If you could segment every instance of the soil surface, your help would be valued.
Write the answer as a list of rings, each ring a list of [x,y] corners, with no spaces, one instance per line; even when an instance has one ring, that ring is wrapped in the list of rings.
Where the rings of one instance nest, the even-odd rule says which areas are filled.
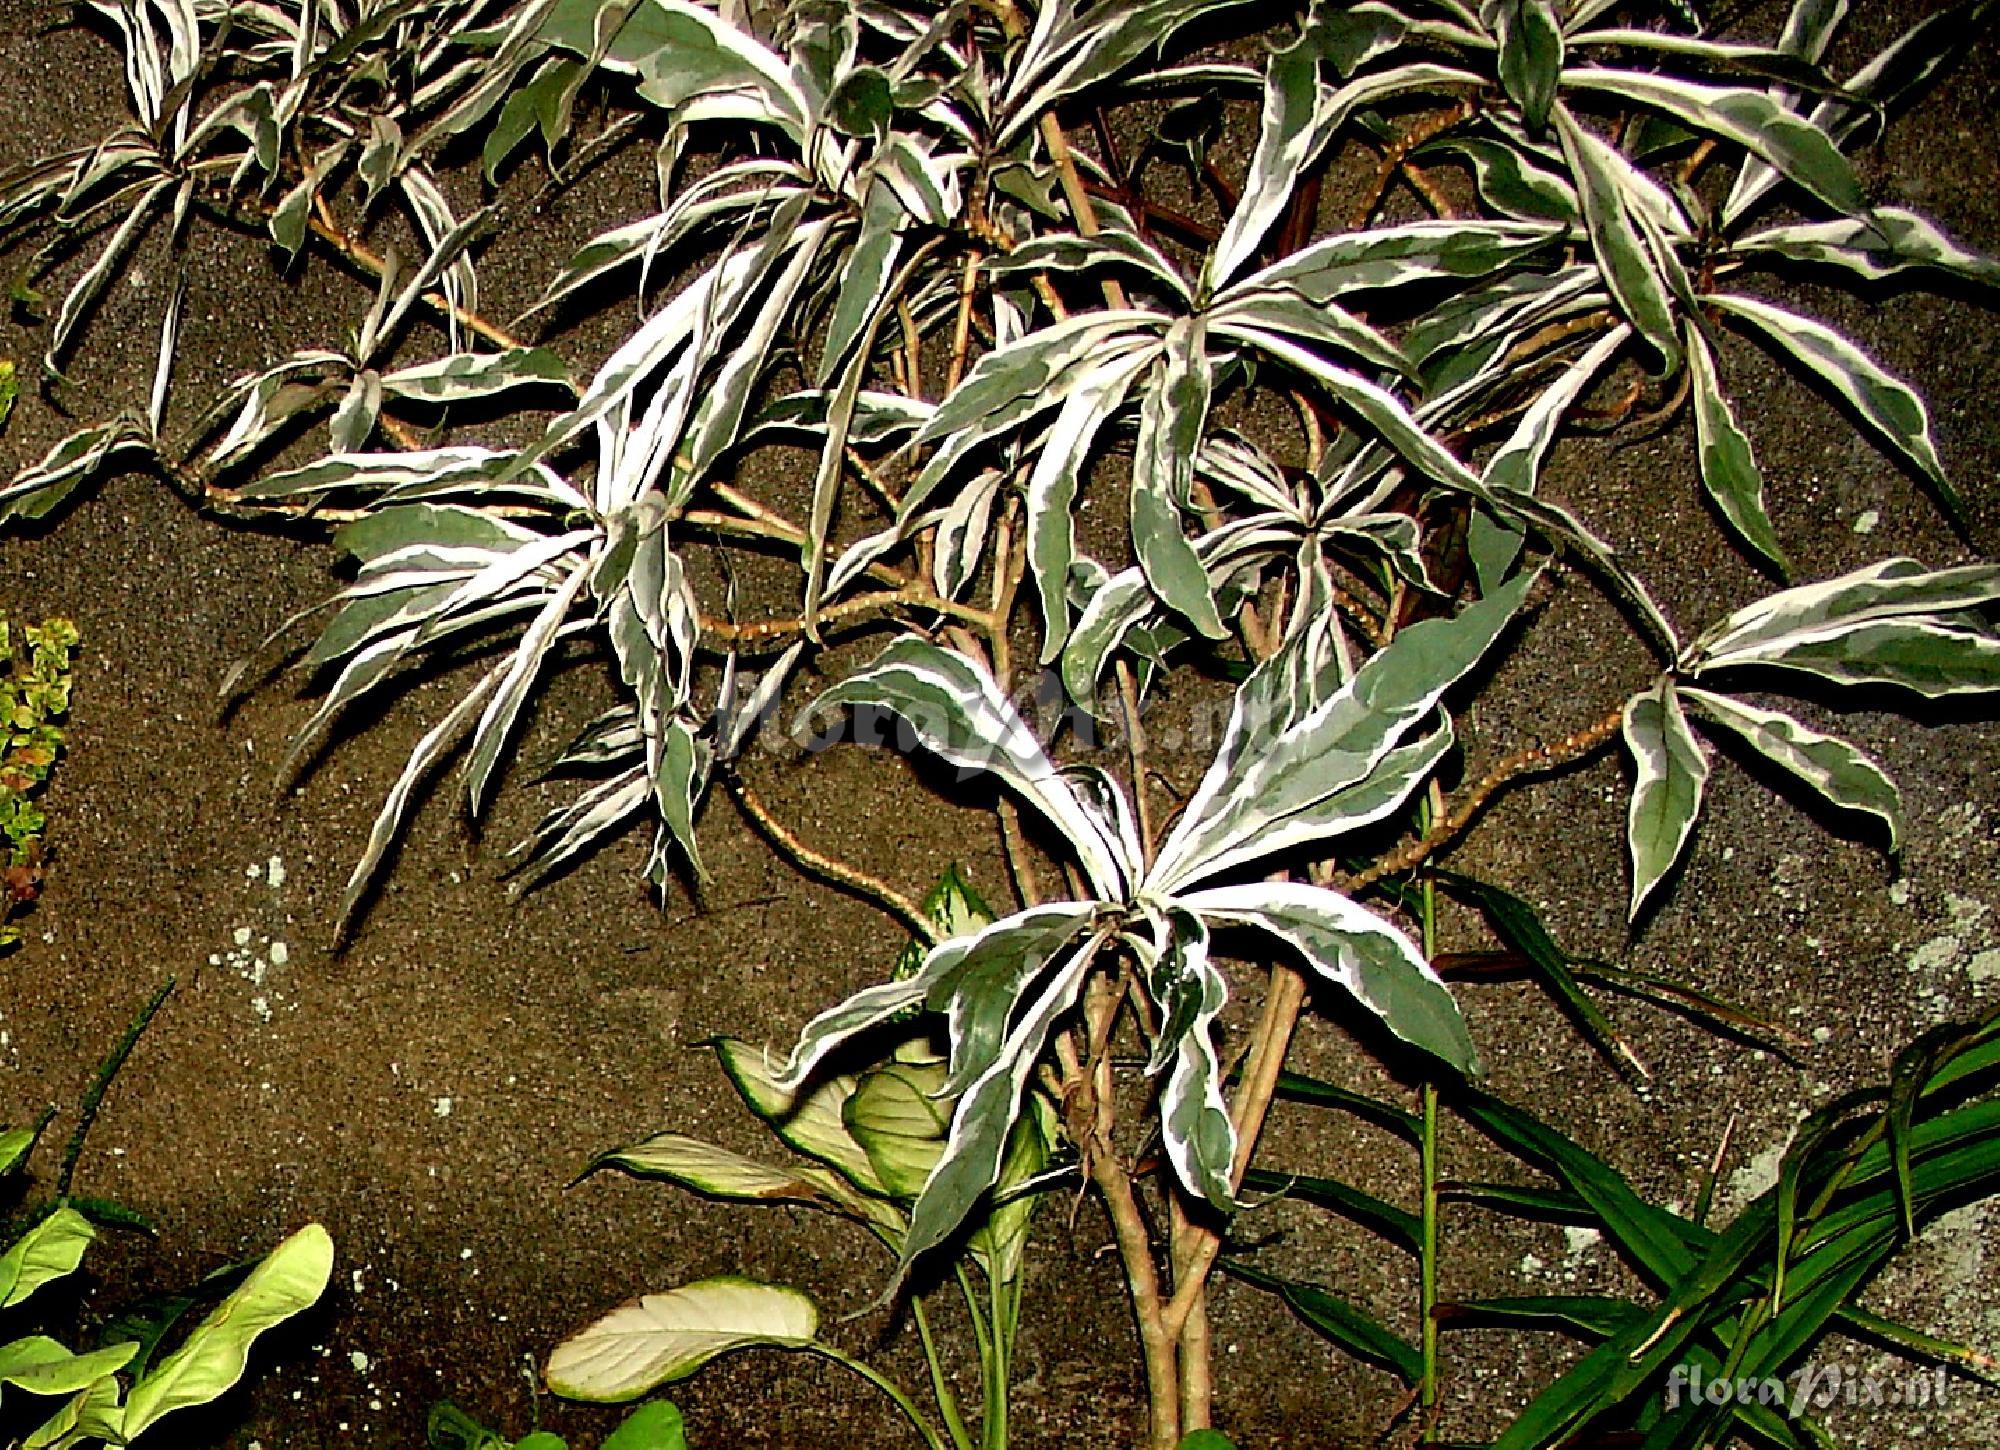
[[[698,1043],[719,1032],[782,1044],[814,1009],[880,976],[905,939],[880,913],[789,869],[719,796],[702,823],[708,882],[660,903],[643,885],[638,834],[516,901],[504,853],[567,788],[536,783],[536,769],[612,697],[600,662],[558,675],[521,740],[516,767],[476,833],[442,779],[346,945],[333,941],[341,887],[407,749],[455,698],[452,679],[417,682],[377,717],[352,721],[290,777],[280,763],[317,697],[290,673],[263,679],[226,709],[217,687],[272,629],[338,585],[326,541],[201,518],[152,476],[122,475],[91,489],[57,524],[0,544],[0,607],[12,618],[68,613],[83,631],[68,754],[47,797],[52,870],[22,947],[0,961],[0,1117],[19,1123],[53,1104],[60,1139],[101,1055],[165,977],[178,985],[103,1105],[76,1186],[147,1214],[159,1236],[100,1244],[81,1308],[94,1315],[265,1248],[309,1218],[326,1222],[340,1251],[334,1291],[217,1411],[164,1432],[172,1445],[420,1446],[429,1405],[445,1396],[516,1436],[537,1422],[591,1445],[612,1420],[534,1393],[533,1367],[557,1340],[633,1294],[728,1271],[803,1285],[819,1296],[840,1341],[920,1383],[909,1323],[872,1308],[891,1265],[855,1232],[797,1209],[734,1210],[609,1174],[571,1183],[594,1152],[670,1127],[755,1153],[768,1148]],[[1572,948],[1665,971],[1789,1024],[1806,1042],[1789,1060],[1623,1001],[1607,1007],[1653,1075],[1622,1081],[1550,1002],[1525,986],[1467,986],[1463,999],[1495,1089],[1575,1134],[1660,1197],[1690,1201],[1721,1150],[1724,1213],[1765,1185],[1800,1113],[1884,1072],[1895,1045],[2000,993],[2000,738],[1981,712],[1893,714],[1827,710],[1901,782],[1915,829],[1901,863],[1733,765],[1719,765],[1692,859],[1639,935],[1623,926],[1622,767],[1612,755],[1503,799],[1453,861],[1534,899]],[[1793,286],[1782,294],[1853,334],[1929,397],[1942,454],[1971,505],[1965,536],[1825,399],[1743,347],[1722,360],[1770,481],[1779,531],[1801,577],[1821,577],[1897,551],[1939,566],[2000,548],[2000,316],[1989,297]],[[1014,1412],[1022,1446],[1130,1444],[1141,1408],[1136,1343],[1100,1211],[1058,1200],[1038,1220]],[[917,895],[952,860],[996,900],[1009,890],[989,812],[887,752],[843,747],[812,758],[760,754],[750,775],[796,831]],[[1219,1423],[1247,1447],[1368,1445],[1400,1401],[1395,1380],[1336,1354],[1263,1294],[1223,1280],[1215,1291]],[[1698,625],[1759,582],[1700,513],[1688,427],[1652,439],[1575,442],[1549,485],[1632,553],[1678,622]],[[352,284],[323,266],[280,272],[263,243],[198,228],[175,388],[189,400],[344,323]],[[1560,625],[1510,657],[1464,732],[1473,763],[1587,725],[1645,680],[1647,665],[1607,606],[1577,580],[1553,603]],[[1865,159],[1876,193],[1931,214],[1969,246],[2000,251],[2000,153],[1992,143],[2000,48],[1987,39]],[[725,1360],[674,1391],[701,1447],[909,1444],[884,1400],[821,1360],[762,1353]],[[122,116],[115,52],[94,32],[47,29],[39,6],[0,0],[0,163],[98,137]],[[0,447],[9,474],[71,428],[145,399],[168,258],[145,248],[95,317],[57,396],[77,419],[27,396]],[[1871,1294],[1879,1307],[1980,1345],[2000,1343],[1998,1211],[1975,1205],[1944,1219]],[[1613,1253],[1587,1235],[1457,1212],[1448,1223],[1445,1294],[1570,1293],[1629,1284]],[[1268,1268],[1315,1279],[1414,1334],[1415,1271],[1377,1241],[1309,1209],[1277,1203],[1240,1226]],[[600,171],[491,253],[483,274],[503,315],[580,239],[648,208],[646,170]],[[1448,1427],[1468,1439],[1490,1431],[1575,1351],[1557,1340],[1474,1332],[1448,1340]],[[1408,1204],[1417,1166],[1390,1142],[1308,1110],[1278,1111],[1266,1161],[1341,1175]],[[1835,1414],[1847,1444],[1976,1446],[2000,1441],[2000,1397],[1965,1384],[1940,1410]],[[1301,1037],[1300,1069],[1399,1094],[1327,1003]],[[1842,55],[1868,54],[1916,4],[1861,8]],[[1462,1126],[1447,1144],[1450,1173],[1498,1171]],[[33,367],[43,330],[0,326],[0,351]],[[1872,1365],[1874,1351],[1830,1341],[1822,1356]],[[1195,760],[1163,758],[1184,785]]]

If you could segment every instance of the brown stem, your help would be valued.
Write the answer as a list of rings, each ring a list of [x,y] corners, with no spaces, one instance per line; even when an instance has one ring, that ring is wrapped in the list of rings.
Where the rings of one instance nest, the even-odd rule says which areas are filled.
[[[1518,777],[1554,769],[1583,757],[1609,740],[1622,724],[1623,708],[1612,710],[1593,724],[1552,743],[1527,748],[1503,759],[1484,775],[1462,798],[1457,806],[1417,840],[1380,859],[1365,870],[1338,883],[1340,889],[1352,896],[1386,877],[1410,871],[1460,835],[1497,792]]]
[[[800,869],[875,904],[905,924],[921,940],[934,947],[940,939],[938,929],[917,903],[880,879],[811,848],[772,814],[759,795],[747,782],[732,774],[727,779],[730,791],[742,809],[768,840]]]

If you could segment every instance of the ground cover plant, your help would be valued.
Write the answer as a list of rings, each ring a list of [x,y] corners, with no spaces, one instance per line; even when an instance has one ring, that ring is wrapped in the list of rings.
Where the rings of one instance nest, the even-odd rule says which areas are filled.
[[[912,1310],[942,1283],[964,1283],[988,1389],[974,1418],[939,1393],[931,1443],[1005,1443],[1009,1273],[987,1272],[989,1334],[964,1265],[986,1252],[967,1230],[1058,1184],[1086,1183],[1107,1214],[1130,1290],[1147,1390],[1146,1444],[1170,1447],[1209,1428],[1213,1366],[1204,1299],[1217,1269],[1269,1288],[1339,1343],[1403,1377],[1414,1435],[1439,1436],[1440,1327],[1459,1311],[1565,1323],[1605,1345],[1528,1407],[1499,1443],[1544,1444],[1581,1429],[1634,1429],[1662,1446],[1739,1433],[1804,1444],[1815,1431],[1749,1406],[1664,1408],[1655,1391],[1674,1363],[1762,1373],[1793,1363],[1927,1213],[1991,1187],[1984,1080],[1984,1025],[1912,1049],[1875,1124],[1849,1104],[1795,1146],[1786,1184],[1724,1231],[1638,1203],[1560,1136],[1477,1092],[1474,1035],[1438,968],[1440,896],[1468,903],[1614,1059],[1624,1050],[1584,983],[1661,998],[1735,1026],[1742,1014],[1679,985],[1574,963],[1507,891],[1435,868],[1500,792],[1609,748],[1630,758],[1627,915],[1640,922],[1674,884],[1721,752],[1897,849],[1908,827],[1895,785],[1865,752],[1819,724],[1828,697],[1925,709],[1996,685],[1995,568],[1890,557],[1836,574],[1794,567],[1783,540],[1789,485],[1758,469],[1758,428],[1724,383],[1746,340],[1835,400],[1953,518],[1963,510],[1917,394],[1850,340],[1767,290],[1788,272],[1985,287],[2000,270],[1858,179],[1849,158],[1988,18],[1990,4],[1952,5],[1848,73],[1823,65],[1846,6],[1804,0],[1752,38],[1675,8],[1524,0],[1316,6],[1276,22],[1233,4],[705,7],[683,2],[208,7],[137,0],[91,7],[124,47],[134,124],[0,183],[0,224],[45,237],[48,386],[148,228],[188,245],[203,225],[262,229],[288,266],[323,258],[368,277],[351,333],[258,362],[217,398],[170,410],[183,294],[171,292],[147,405],[82,427],[0,492],[14,517],[44,519],[112,461],[146,464],[205,510],[334,525],[355,572],[300,655],[324,691],[298,746],[430,669],[452,667],[456,701],[413,750],[354,867],[342,913],[362,911],[424,781],[453,757],[476,817],[549,673],[581,649],[615,671],[623,696],[562,762],[586,782],[522,847],[522,881],[580,868],[590,848],[637,823],[663,890],[700,883],[699,816],[721,792],[800,867],[881,904],[920,938],[902,970],[811,1017],[759,1097],[731,1075],[783,1138],[787,1103],[843,1082],[922,1084],[902,1105],[951,1105],[919,1132],[867,1135],[842,1103],[810,1190],[875,1228]],[[1013,865],[1012,901],[951,923],[779,820],[748,778],[773,717],[816,748],[847,732],[936,757],[993,807]],[[1563,1181],[1463,1195],[1608,1225],[1660,1303],[1446,1306],[1439,1301],[1440,1137],[1458,1116]],[[1595,526],[1540,487],[1566,429],[1690,429],[1688,492],[1762,572],[1764,592],[1683,620]],[[553,187],[624,147],[653,148],[659,195],[557,270],[528,329],[480,311],[479,259],[519,216],[491,185],[543,165]],[[1654,659],[1619,700],[1547,700],[1539,739],[1460,746],[1460,721],[1495,666],[1579,587],[1604,591]],[[1224,1249],[1247,1200],[1314,1192],[1414,1251],[1419,1335],[1406,1341],[1336,1298]],[[558,1350],[550,1383],[589,1397],[636,1397],[706,1361],[687,1342],[826,1347],[777,1290],[623,1310]],[[1417,1213],[1337,1182],[1256,1178],[1255,1146],[1274,1095],[1315,1091],[1413,1141]],[[1339,1014],[1413,1084],[1414,1113],[1285,1075],[1289,1044],[1309,1005]],[[637,317],[602,358],[568,358],[557,322],[638,295]],[[1213,704],[1192,771],[1154,755],[1149,718]],[[890,638],[807,706],[803,675],[844,641]],[[713,1162],[666,1161],[657,1138],[622,1161],[731,1197]],[[1864,1327],[1910,1350],[1976,1367],[1972,1353],[1872,1319]],[[937,1020],[937,1055],[896,1065],[895,1034]],[[1025,1132],[1059,1145],[1047,1170],[1010,1171]],[[916,1146],[921,1173],[892,1181],[880,1151]]]

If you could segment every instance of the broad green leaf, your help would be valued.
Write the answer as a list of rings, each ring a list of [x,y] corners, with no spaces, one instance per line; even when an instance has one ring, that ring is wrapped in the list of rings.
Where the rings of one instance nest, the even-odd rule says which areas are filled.
[[[81,1262],[84,1252],[95,1236],[95,1228],[72,1207],[59,1207],[21,1234],[0,1257],[0,1310],[18,1305],[48,1283],[72,1273]]]
[[[943,1152],[951,1105],[936,1098],[946,1075],[941,1065],[897,1063],[864,1074],[842,1108],[843,1125],[868,1155],[877,1176],[891,1197],[908,1201],[919,1196]]]
[[[1237,1450],[1236,1444],[1226,1436],[1212,1429],[1203,1429],[1188,1434],[1179,1441],[1176,1450]]]
[[[1638,769],[1628,814],[1628,845],[1634,877],[1628,915],[1635,919],[1656,886],[1679,859],[1699,813],[1709,766],[1705,751],[1689,727],[1672,681],[1664,678],[1654,688],[1636,695],[1625,705],[1622,735]]]
[[[599,1445],[599,1450],[688,1450],[683,1418],[676,1406],[666,1401],[652,1401],[640,1406],[622,1421]]]
[[[593,1402],[626,1402],[665,1384],[686,1378],[717,1357],[745,1348],[760,1347],[797,1350],[813,1343],[820,1321],[814,1301],[798,1290],[736,1277],[719,1277],[700,1281],[666,1293],[647,1295],[616,1310],[555,1347],[544,1373],[550,1390],[569,1398]]]
[[[1080,947],[1070,947],[1068,958],[1048,973],[1032,993],[1023,991],[1009,1017],[1011,1023],[985,1071],[968,1084],[953,1113],[944,1153],[912,1209],[909,1229],[901,1249],[904,1268],[949,1238],[998,1179],[1018,1119],[1028,1076],[1041,1058],[1050,1030],[1075,1004],[1105,938],[1099,934]],[[954,1012],[954,1078],[959,1077],[958,1018]]]
[[[37,1129],[22,1127],[0,1131],[0,1176],[13,1173],[22,1166],[35,1145],[39,1135]]]
[[[1577,186],[1595,257],[1605,283],[1627,318],[1662,356],[1670,373],[1680,366],[1680,351],[1667,284],[1658,271],[1629,212],[1626,175],[1631,164],[1572,117],[1567,107],[1559,104],[1555,108],[1556,127]]]
[[[1935,448],[1927,410],[1914,391],[1882,369],[1848,339],[1817,322],[1796,313],[1740,295],[1716,295],[1703,300],[1748,324],[1756,335],[1829,386],[1868,424],[1929,479],[1948,510],[1956,516],[1963,514],[1963,502],[1946,475]]]
[[[635,1144],[598,1155],[585,1170],[586,1174],[609,1166],[637,1176],[666,1179],[692,1191],[720,1199],[744,1201],[795,1201],[824,1206],[828,1201],[822,1189],[797,1173],[774,1167],[682,1134],[662,1132]]]
[[[126,1367],[141,1346],[130,1342],[111,1345],[93,1352],[76,1355],[54,1339],[40,1335],[31,1335],[0,1346],[0,1380],[37,1396],[45,1397],[74,1394]]]
[[[1783,573],[1789,566],[1765,508],[1763,478],[1747,436],[1739,428],[1720,385],[1713,356],[1700,328],[1690,323],[1685,332],[1697,433],[1702,484],[1736,534]]]
[[[779,1086],[777,1072],[766,1050],[738,1039],[723,1037],[710,1042],[727,1076],[751,1110],[769,1126],[786,1145],[833,1168],[862,1191],[879,1195],[886,1192],[865,1151],[848,1133],[843,1120],[843,1104],[856,1088],[856,1079],[840,1075],[819,1081],[803,1096]],[[911,992],[912,1000],[921,999],[921,988]]]
[[[1875,816],[1887,827],[1890,853],[1899,851],[1903,829],[1902,803],[1895,785],[1869,756],[1842,739],[1813,731],[1786,714],[1753,706],[1735,698],[1692,687],[1682,687],[1680,694],[1704,718],[1728,730],[1758,754],[1800,780],[1833,805]]]
[[[1218,1264],[1229,1276],[1276,1294],[1300,1319],[1348,1354],[1390,1370],[1406,1385],[1414,1385],[1422,1375],[1423,1361],[1419,1350],[1346,1301],[1339,1300],[1318,1285],[1265,1273],[1234,1257],[1224,1256]]]
[[[265,1331],[311,1307],[323,1293],[331,1275],[334,1249],[326,1229],[312,1222],[275,1248],[220,1305],[192,1330],[180,1348],[160,1362],[133,1386],[126,1400],[122,1430],[133,1439],[165,1415],[182,1408],[207,1403],[227,1392],[243,1376],[252,1342]]]
[[[1381,916],[1338,892],[1294,882],[1261,882],[1193,892],[1179,897],[1176,904],[1214,923],[1231,922],[1262,928],[1292,947],[1313,971],[1345,989],[1397,1036],[1466,1074],[1478,1072],[1474,1048],[1452,995],[1407,937]]]

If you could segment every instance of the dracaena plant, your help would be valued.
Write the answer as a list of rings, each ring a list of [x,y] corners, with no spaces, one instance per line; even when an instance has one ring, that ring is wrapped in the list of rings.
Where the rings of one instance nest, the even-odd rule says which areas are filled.
[[[346,337],[263,359],[169,432],[177,290],[147,400],[68,437],[0,493],[0,508],[42,515],[114,456],[141,455],[205,508],[266,518],[333,518],[358,569],[303,661],[328,684],[301,746],[348,708],[475,644],[499,644],[408,758],[349,882],[354,910],[429,771],[462,750],[467,806],[488,800],[553,659],[594,643],[623,692],[561,762],[596,777],[524,844],[526,875],[557,869],[635,818],[654,824],[653,878],[699,869],[695,820],[717,782],[805,869],[879,901],[932,941],[920,967],[815,1018],[786,1069],[796,1089],[868,1025],[913,1009],[944,1014],[950,1127],[897,1244],[903,1267],[942,1252],[988,1191],[1030,1086],[1046,1091],[1115,1228],[1146,1350],[1151,1445],[1208,1422],[1204,1287],[1312,978],[1329,980],[1420,1055],[1429,1085],[1473,1066],[1472,1033],[1429,964],[1435,877],[1424,874],[1500,789],[1621,740],[1636,767],[1627,833],[1633,917],[1659,899],[1701,812],[1712,737],[1742,745],[1835,807],[1904,831],[1896,789],[1865,753],[1743,689],[1883,685],[1929,700],[2000,685],[1994,567],[1884,562],[1792,586],[1783,480],[1767,481],[1722,373],[1738,333],[1819,384],[1955,515],[1959,505],[1917,394],[1849,338],[1751,284],[1802,267],[1870,283],[1911,272],[1991,285],[2000,269],[1914,213],[1870,199],[1849,158],[1993,13],[1991,0],[1950,5],[1847,74],[1826,66],[1845,4],[1798,0],[1768,42],[1718,38],[1687,8],[1575,0],[1363,0],[1269,18],[1230,0],[799,4],[768,12],[676,0],[199,6],[124,0],[100,7],[126,52],[134,126],[0,182],[0,226],[55,225],[51,254],[80,266],[49,340],[53,367],[149,218],[263,228],[284,258],[334,256],[372,278]],[[886,622],[907,634],[822,699],[901,715],[916,744],[1002,783],[1001,823],[1023,899],[979,932],[942,935],[916,902],[798,840],[753,789],[749,742],[815,651]],[[1542,490],[1561,435],[1625,384],[1612,416],[1635,427],[1691,415],[1696,491],[1775,591],[1737,601],[1692,638],[1591,520]],[[1482,763],[1455,792],[1450,704],[1546,579],[1575,573],[1615,596],[1654,664],[1574,729]],[[536,137],[554,188],[624,147],[651,145],[659,195],[576,252],[512,327],[479,312],[477,266],[532,210],[498,200],[460,216],[441,201],[453,151],[495,184]],[[1138,723],[1148,701],[1195,674],[1242,674],[1225,732],[1168,829]],[[1012,706],[1022,633],[1075,707],[1131,731],[1125,776],[1033,732]],[[694,560],[742,548],[796,558],[796,606],[746,621]],[[641,303],[604,358],[572,358],[516,334],[587,309],[609,289]],[[1222,1059],[1233,944],[1269,954],[1265,1002],[1233,1090]],[[802,440],[813,461],[794,496],[760,496],[746,459]],[[1044,893],[1014,816],[1039,816],[1067,889]],[[1425,1333],[1418,1401],[1437,1406],[1435,1335]],[[1160,1195],[1166,1244],[1152,1243],[1141,1194]],[[1168,1167],[1157,1185],[1138,1169],[1156,1132]],[[1374,181],[1329,195],[1357,151]]]

